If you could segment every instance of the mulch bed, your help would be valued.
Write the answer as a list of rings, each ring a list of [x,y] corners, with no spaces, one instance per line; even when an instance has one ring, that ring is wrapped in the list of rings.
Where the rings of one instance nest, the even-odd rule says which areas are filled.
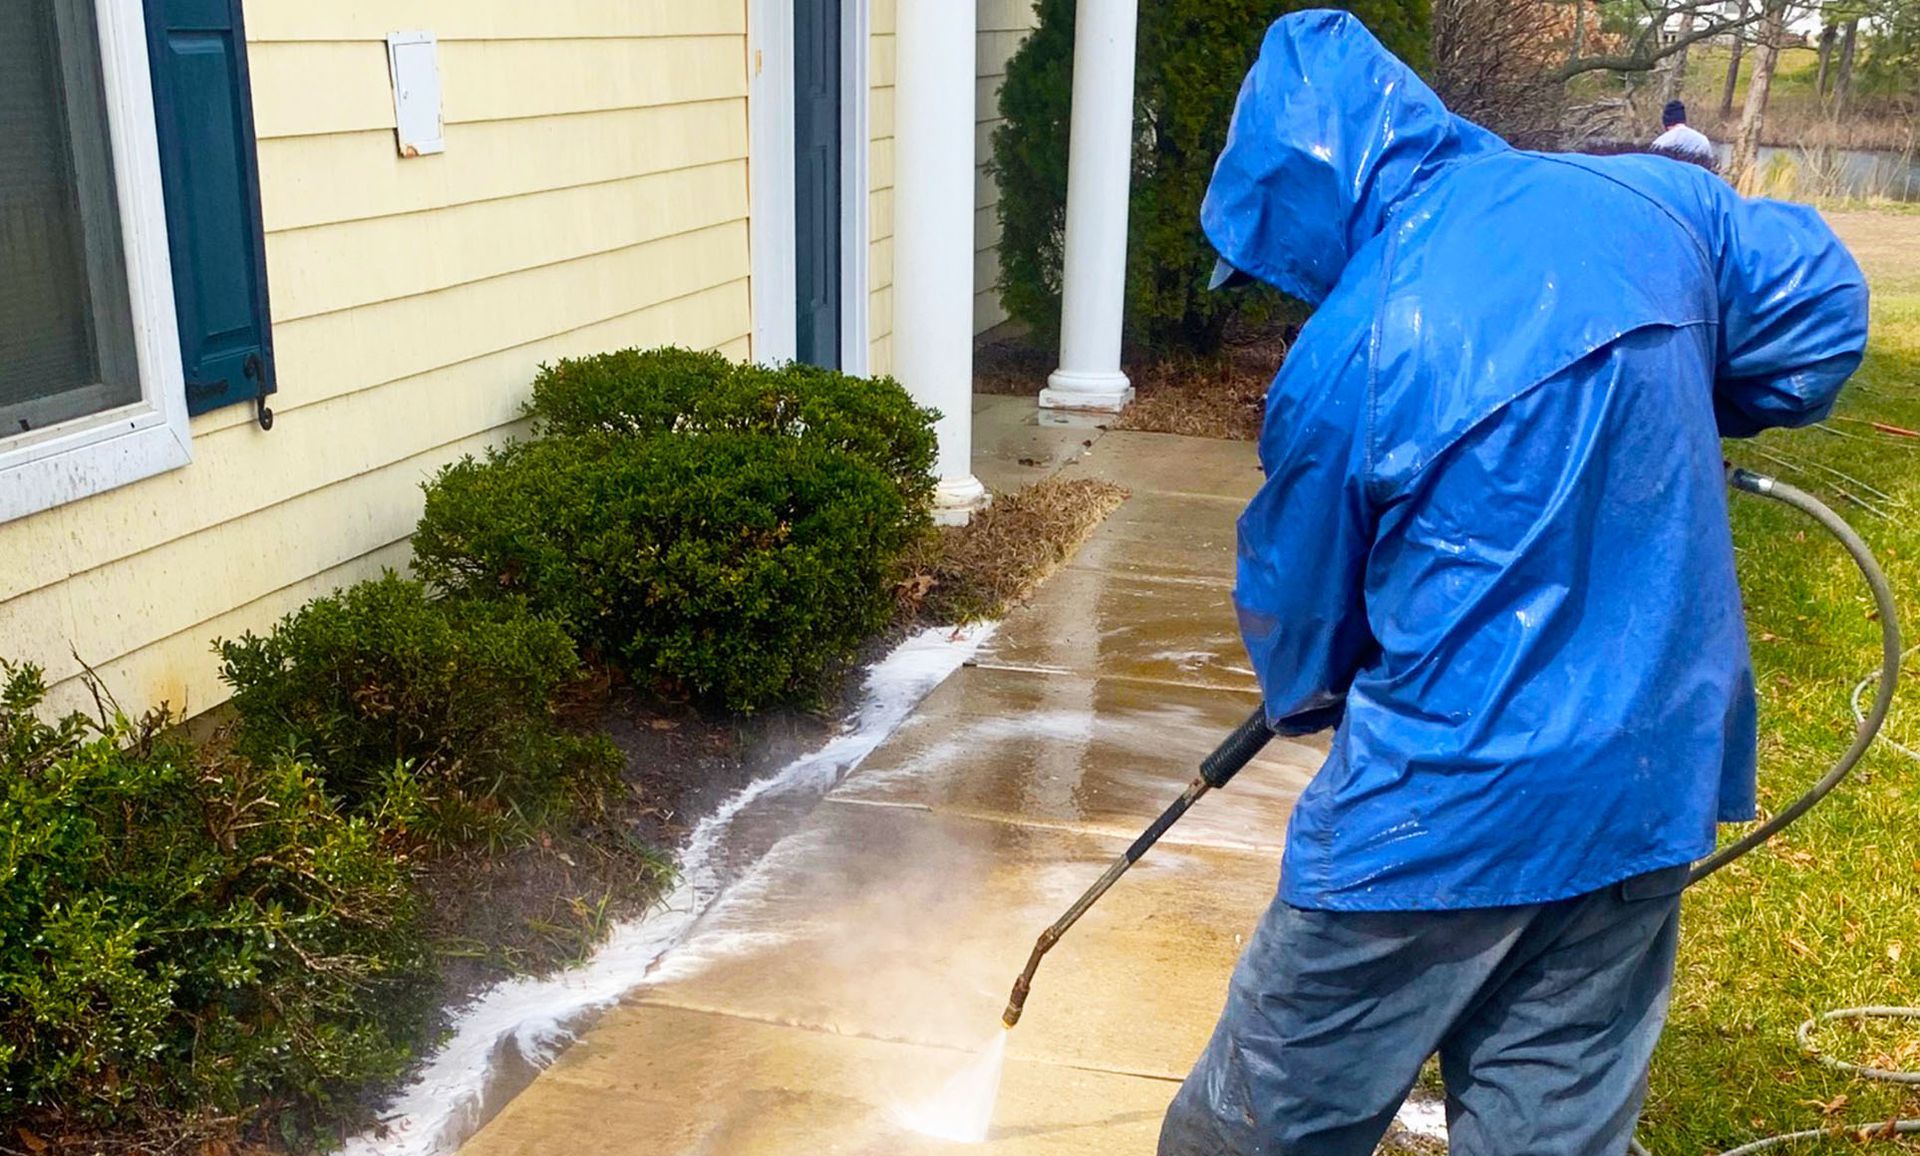
[[[617,683],[602,687],[577,709],[583,728],[604,730],[624,754],[624,790],[599,817],[584,818],[532,845],[497,852],[479,849],[433,863],[421,885],[431,904],[433,932],[443,951],[444,1005],[455,1006],[490,983],[521,974],[539,975],[582,962],[617,921],[644,914],[673,881],[672,854],[697,822],[735,791],[825,742],[833,733],[848,696],[841,688],[828,688],[828,702],[814,710],[779,706],[745,717],[718,716]]]
[[[974,363],[974,392],[978,394],[1036,396],[1045,385],[1048,376],[1057,366],[1057,354],[1052,350],[1038,346],[1017,334],[984,343],[976,349]]]
[[[1120,414],[1114,428],[1231,440],[1258,440],[1268,388],[1288,348],[1279,337],[1261,341],[1232,346],[1216,357],[1202,358],[1186,355],[1173,355],[1129,367],[1136,389],[1136,401]]]
[[[1233,341],[1218,355],[1202,357],[1187,354],[1147,355],[1135,353],[1124,366],[1136,389],[1136,399],[1114,422],[1115,429],[1165,433],[1230,440],[1258,440],[1267,390],[1288,349],[1288,330]],[[981,346],[975,356],[975,393],[1026,396],[1036,396],[1058,361],[1055,353],[1018,337],[1006,337]]]

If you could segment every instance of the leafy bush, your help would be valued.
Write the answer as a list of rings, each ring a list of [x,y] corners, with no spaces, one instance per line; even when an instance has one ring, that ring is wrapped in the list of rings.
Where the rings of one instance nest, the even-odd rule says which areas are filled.
[[[741,710],[810,689],[814,680],[887,620],[890,587],[905,549],[927,529],[938,414],[920,407],[892,379],[862,379],[798,364],[773,369],[730,362],[718,354],[667,348],[621,351],[542,366],[528,410],[540,439],[461,461],[432,481],[413,546],[421,576],[465,597],[523,596],[534,610],[563,624],[579,643],[628,668]]]
[[[1287,12],[1315,6],[1305,0],[1163,0],[1141,6],[1135,96],[1136,131],[1126,292],[1128,334],[1139,342],[1205,353],[1215,349],[1234,315],[1263,312],[1275,303],[1272,295],[1208,293],[1206,285],[1215,257],[1199,226],[1199,208],[1227,129],[1238,88],[1271,22]],[[1045,338],[1057,334],[1059,324],[1075,1],[1037,0],[1037,27],[1010,61],[999,104],[1005,122],[993,132],[993,163],[1000,185],[1002,300],[1009,312]],[[1347,5],[1392,50],[1417,68],[1425,61],[1429,0],[1359,0]]]
[[[356,813],[384,808],[437,844],[453,844],[504,831],[558,804],[592,801],[617,772],[618,756],[605,739],[575,736],[555,724],[555,698],[580,672],[573,644],[559,625],[533,617],[518,600],[432,600],[422,584],[389,574],[306,604],[262,637],[249,634],[217,644],[239,722],[236,744],[243,753],[262,761],[290,752],[320,768],[327,788]]]
[[[741,711],[810,688],[811,681],[887,621],[893,572],[905,548],[925,529],[925,510],[908,505],[899,482],[868,460],[807,437],[727,430],[639,437],[604,433],[558,436],[511,446],[451,465],[428,485],[425,513],[415,535],[416,568],[424,577],[462,595],[518,595],[606,657]]]
[[[866,379],[797,363],[774,369],[730,362],[720,354],[668,347],[645,351],[629,349],[541,366],[528,409],[542,437],[613,433],[647,436],[666,433],[753,431],[797,437],[808,443],[838,449],[873,464],[899,485],[909,508],[923,507],[931,498],[936,442],[931,426],[937,415],[916,405],[902,387],[890,378]]]
[[[539,434],[559,435],[595,432],[650,433],[673,429],[699,399],[721,392],[735,372],[735,363],[719,353],[668,347],[649,350],[627,349],[540,365],[526,413],[536,419]]]
[[[311,770],[299,762],[201,754],[166,732],[168,717],[93,722],[76,714],[49,725],[35,717],[45,691],[38,668],[0,661],[0,1069],[0,1119],[44,1111],[95,1124],[135,1123],[157,1111],[301,1114],[347,1097],[367,1081],[397,1076],[426,1025],[430,974],[403,865],[378,837],[378,817],[345,817],[331,806]]]

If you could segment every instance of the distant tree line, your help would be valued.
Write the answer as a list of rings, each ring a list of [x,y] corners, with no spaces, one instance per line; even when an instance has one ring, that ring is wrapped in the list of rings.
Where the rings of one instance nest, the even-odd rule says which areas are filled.
[[[1862,89],[1912,119],[1920,77],[1920,0],[1343,0],[1387,46],[1420,70],[1455,111],[1492,129],[1523,148],[1562,149],[1651,139],[1646,97],[1658,95],[1654,110],[1682,91],[1690,55],[1709,43],[1728,49],[1723,121],[1731,119],[1742,68],[1750,75],[1728,175],[1753,168],[1780,52],[1816,19],[1821,58],[1818,89],[1829,116],[1844,115]],[[1257,292],[1227,295],[1205,291],[1214,256],[1198,226],[1199,205],[1225,135],[1236,92],[1269,22],[1314,0],[1156,0],[1141,6],[1135,99],[1135,138],[1126,295],[1128,336],[1137,348],[1206,354],[1218,350],[1229,331],[1289,317],[1274,295]],[[1001,294],[1004,307],[1044,345],[1058,336],[1076,0],[1035,0],[1036,28],[1011,59],[998,102],[1004,122],[993,132],[991,161],[999,183]]]
[[[1717,111],[1721,122],[1737,120],[1727,174],[1737,181],[1754,172],[1781,52],[1810,38],[1819,55],[1815,89],[1821,111],[1833,121],[1866,112],[1864,97],[1871,97],[1875,115],[1913,122],[1920,113],[1920,0],[1433,0],[1431,68],[1435,86],[1453,106],[1525,147],[1581,147],[1593,138],[1617,134],[1634,108],[1631,94],[1657,95],[1655,108],[1681,96],[1694,50],[1705,44],[1723,45],[1727,52]],[[1749,81],[1736,109],[1742,75]]]

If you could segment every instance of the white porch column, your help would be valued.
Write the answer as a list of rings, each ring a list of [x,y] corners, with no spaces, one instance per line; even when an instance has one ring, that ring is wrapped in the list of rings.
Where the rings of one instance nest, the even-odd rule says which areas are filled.
[[[971,471],[973,266],[976,17],[974,0],[899,0],[896,13],[895,162],[893,268],[895,375],[920,403],[939,409],[936,517],[945,522],[964,521],[968,513],[986,502],[987,492]]]
[[[1133,390],[1120,365],[1126,265],[1138,0],[1078,0],[1071,104],[1069,170],[1061,328],[1061,363],[1038,400],[1042,408],[1118,411],[1132,400]]]

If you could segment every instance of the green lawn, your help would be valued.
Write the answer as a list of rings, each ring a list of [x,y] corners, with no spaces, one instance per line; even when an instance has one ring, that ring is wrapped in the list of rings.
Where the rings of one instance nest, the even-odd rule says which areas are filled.
[[[1725,47],[1715,44],[1692,47],[1688,52],[1684,94],[1696,118],[1717,108],[1724,84],[1729,52]],[[1785,50],[1776,66],[1773,94],[1768,106],[1784,96],[1790,101],[1813,100],[1818,66],[1817,49],[1796,47]],[[1753,70],[1755,53],[1743,53],[1735,100],[1735,114],[1740,111]]]
[[[1882,746],[1838,792],[1779,840],[1699,886],[1685,904],[1680,972],[1670,1026],[1657,1057],[1641,1136],[1655,1156],[1696,1156],[1783,1131],[1920,1114],[1920,1089],[1851,1079],[1802,1055],[1793,1039],[1798,1023],[1824,1009],[1861,1004],[1920,1004],[1920,766]],[[1812,490],[1849,515],[1875,549],[1901,597],[1908,640],[1920,640],[1920,441],[1876,433],[1868,421],[1920,430],[1920,222],[1910,215],[1861,213],[1835,217],[1874,282],[1874,333],[1870,355],[1828,427],[1772,434],[1728,449],[1738,462]],[[1828,767],[1850,737],[1849,692],[1877,662],[1878,629],[1863,585],[1843,552],[1792,510],[1740,495],[1733,513],[1761,695],[1761,807],[1782,807]],[[1905,1069],[1920,1068],[1920,1025],[1910,1021],[1896,1030],[1822,1036],[1835,1054]],[[1909,684],[1895,706],[1888,733],[1920,748],[1920,660],[1908,661]],[[1844,501],[1835,487],[1869,498],[1889,516],[1876,517]],[[1855,482],[1839,482],[1816,466],[1847,473]]]

